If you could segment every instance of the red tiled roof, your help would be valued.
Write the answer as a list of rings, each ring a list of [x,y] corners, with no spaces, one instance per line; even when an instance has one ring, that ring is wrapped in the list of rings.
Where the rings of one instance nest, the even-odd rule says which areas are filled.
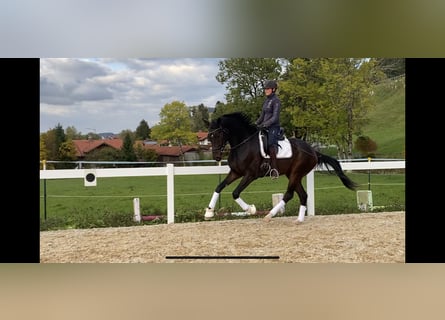
[[[73,142],[76,148],[76,156],[81,157],[95,149],[103,145],[106,145],[119,150],[122,148],[123,142],[121,139],[104,139],[102,140],[73,140]]]
[[[143,146],[147,149],[151,149],[155,151],[158,155],[163,156],[178,156],[178,157],[184,153],[197,150],[196,149],[196,147],[185,145],[181,146],[169,146],[149,145],[148,145]]]
[[[118,138],[114,139],[92,140],[72,140],[76,148],[76,156],[81,157],[95,149],[103,145],[106,145],[119,150],[123,147],[123,140]],[[186,145],[180,146],[171,146],[149,145],[144,145],[142,141],[136,141],[135,145],[136,144],[142,144],[144,148],[153,150],[160,156],[178,156],[178,157],[182,154],[187,152],[196,151],[198,147]],[[205,133],[206,138],[208,133]],[[203,132],[200,133],[204,134]]]
[[[200,131],[196,133],[197,137],[198,137],[198,141],[202,141],[206,139],[208,135],[208,132],[207,132]]]

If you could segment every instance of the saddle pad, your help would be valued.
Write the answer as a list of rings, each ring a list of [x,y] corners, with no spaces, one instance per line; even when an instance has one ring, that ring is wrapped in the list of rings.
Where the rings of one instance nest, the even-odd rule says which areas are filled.
[[[286,136],[285,138],[284,136],[284,140],[280,140],[278,141],[279,149],[278,147],[277,159],[284,158],[288,158],[292,157],[292,149],[289,141]],[[262,135],[260,131],[259,136],[260,151],[263,158],[271,158],[264,152],[264,148],[262,136]]]

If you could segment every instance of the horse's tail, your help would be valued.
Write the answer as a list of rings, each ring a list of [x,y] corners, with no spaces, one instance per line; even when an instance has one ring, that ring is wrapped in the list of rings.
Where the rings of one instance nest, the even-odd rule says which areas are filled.
[[[353,181],[348,177],[345,174],[343,170],[339,161],[334,158],[327,155],[321,153],[317,151],[318,162],[317,165],[320,166],[325,165],[325,166],[330,173],[331,171],[329,168],[329,166],[333,168],[335,170],[335,174],[339,177],[342,182],[344,186],[351,190],[356,190],[358,186],[358,184]]]

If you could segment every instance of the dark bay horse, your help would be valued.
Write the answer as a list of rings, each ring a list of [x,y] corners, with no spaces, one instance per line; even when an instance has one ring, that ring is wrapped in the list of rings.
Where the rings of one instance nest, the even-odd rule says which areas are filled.
[[[236,112],[234,113],[226,114],[209,123],[208,139],[212,144],[212,153],[214,160],[218,161],[222,160],[222,154],[227,142],[230,146],[230,151],[228,157],[229,172],[223,181],[217,185],[204,217],[207,220],[213,218],[215,205],[222,190],[234,181],[242,177],[241,181],[232,193],[233,198],[247,214],[256,214],[256,206],[245,203],[240,197],[241,192],[256,179],[266,176],[270,168],[267,155],[262,154],[258,128],[242,113]],[[297,222],[303,222],[307,205],[307,193],[302,184],[302,180],[314,167],[325,165],[328,171],[332,172],[329,167],[333,168],[335,173],[347,188],[353,190],[357,189],[357,184],[348,178],[343,171],[340,164],[336,159],[318,152],[305,141],[294,138],[288,138],[288,148],[291,152],[281,158],[278,152],[277,164],[280,175],[285,175],[288,179],[288,186],[282,200],[263,218],[268,221],[280,211],[284,209],[286,203],[291,200],[295,192],[299,195],[300,207]]]

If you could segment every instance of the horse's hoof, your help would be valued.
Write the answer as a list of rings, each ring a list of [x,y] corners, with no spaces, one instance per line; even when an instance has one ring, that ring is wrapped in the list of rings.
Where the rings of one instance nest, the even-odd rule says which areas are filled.
[[[253,205],[250,205],[248,209],[246,211],[248,215],[254,215],[256,213],[256,209],[255,205],[251,204]]]
[[[265,222],[270,222],[272,218],[272,216],[270,213],[266,215],[263,219]]]
[[[211,220],[214,216],[214,209],[207,208],[204,216],[204,220]]]
[[[303,220],[297,219],[295,220],[295,224],[302,224],[303,222]]]

